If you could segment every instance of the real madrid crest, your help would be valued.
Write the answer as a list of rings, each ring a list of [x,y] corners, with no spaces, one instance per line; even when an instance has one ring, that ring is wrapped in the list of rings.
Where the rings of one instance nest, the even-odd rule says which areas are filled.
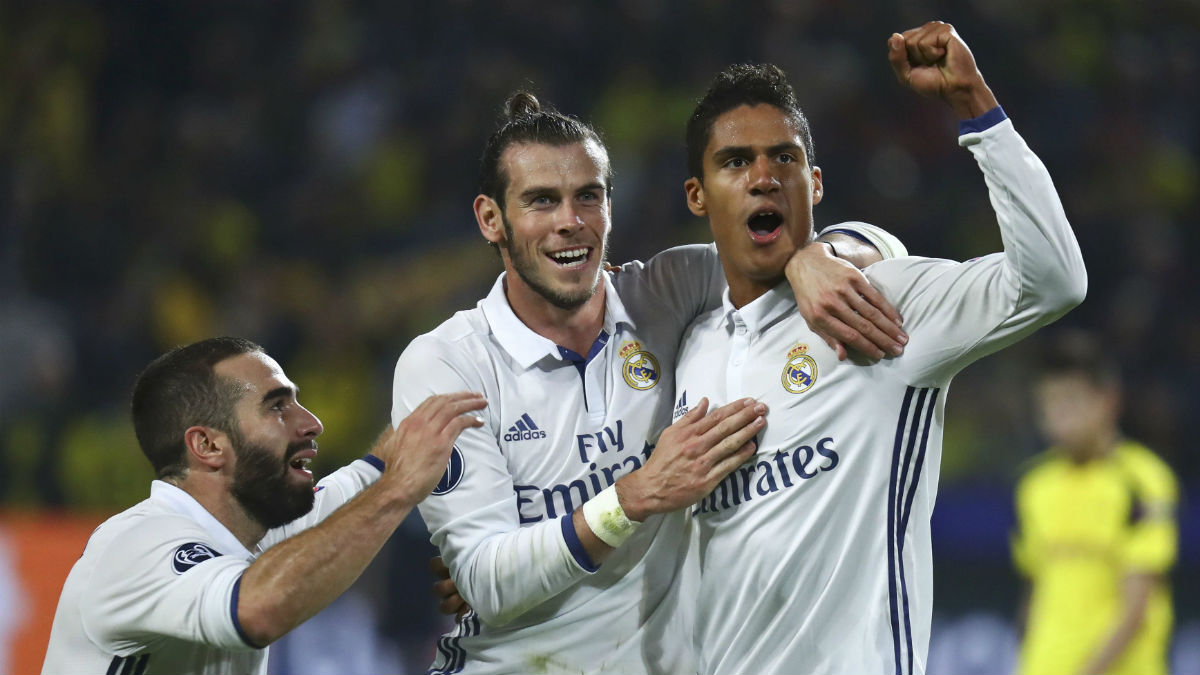
[[[807,352],[808,348],[807,344],[797,344],[787,353],[788,359],[783,369],[781,380],[783,387],[791,393],[798,394],[805,392],[814,385],[818,375],[817,363]]]
[[[623,344],[619,352],[619,356],[624,359],[622,367],[623,378],[628,385],[639,390],[647,390],[653,388],[658,382],[661,376],[658,360],[649,352],[644,350],[640,342],[633,341]]]

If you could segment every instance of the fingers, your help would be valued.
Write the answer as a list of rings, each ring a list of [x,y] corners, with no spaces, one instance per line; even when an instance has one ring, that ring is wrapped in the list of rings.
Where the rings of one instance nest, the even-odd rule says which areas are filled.
[[[888,40],[889,51],[888,52],[888,58],[898,82],[904,85],[908,84],[910,76],[911,67],[909,64],[906,50],[904,37],[897,33],[893,33]]]
[[[741,408],[721,421],[703,436],[713,443],[713,449],[709,452],[718,458],[723,458],[728,455],[735,454],[760,431],[765,427],[765,415],[767,411],[767,405],[755,402]]]
[[[900,356],[903,352],[903,346],[907,341],[907,336],[896,322],[863,296],[856,295],[848,300],[849,313],[839,317],[844,323],[857,332],[858,340],[843,340],[864,353],[878,359],[885,355]],[[882,296],[875,293],[876,298],[890,308]],[[864,341],[870,344],[864,347]]]
[[[430,571],[436,579],[449,579],[450,575],[449,570],[440,556],[437,556],[430,559],[429,564],[429,569]]]
[[[757,403],[753,398],[743,398],[720,407],[714,410],[696,422],[695,433],[701,436],[708,434],[722,423],[730,418],[741,416],[739,422],[733,422],[734,428],[742,426],[757,415],[763,413],[755,413],[749,409]]]
[[[855,289],[860,299],[873,311],[878,311],[894,326],[894,330],[889,330],[874,319],[870,319],[899,341],[906,342],[907,338],[902,329],[903,318],[890,302],[873,286],[864,280],[864,283],[856,284]]]
[[[708,477],[713,486],[731,472],[749,460],[757,449],[756,443],[752,440],[744,443],[733,453],[725,457],[715,464]]]
[[[487,403],[482,394],[475,392],[457,392],[448,394],[433,395],[422,401],[399,425],[409,431],[414,426],[430,425],[443,436],[452,433],[451,438],[455,438],[464,429],[471,426],[481,426],[482,420],[475,416],[465,416],[466,413],[486,407]]]
[[[455,615],[459,618],[470,609],[464,599],[456,593],[451,596],[442,598],[439,602],[439,612],[445,615]]]
[[[690,409],[680,420],[686,419],[690,422],[694,422],[703,419],[707,414],[709,406],[709,399],[706,397],[702,397],[695,406]]]

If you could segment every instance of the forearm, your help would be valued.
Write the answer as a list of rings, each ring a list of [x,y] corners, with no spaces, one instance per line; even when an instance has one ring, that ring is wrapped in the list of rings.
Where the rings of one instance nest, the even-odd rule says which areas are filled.
[[[267,551],[247,569],[242,578],[237,607],[238,619],[247,636],[255,643],[264,646],[274,641],[327,606],[355,581],[421,497],[407,493],[404,486],[382,480],[344,505],[318,525],[284,541]]]
[[[1155,576],[1148,574],[1135,574],[1128,576],[1123,585],[1123,593],[1124,601],[1121,613],[1116,623],[1104,641],[1092,655],[1081,672],[1085,675],[1106,673],[1128,646],[1143,625],[1150,595],[1158,582]]]
[[[983,173],[996,214],[1004,247],[1006,274],[1018,293],[1018,312],[1031,311],[1043,317],[1039,323],[1053,320],[1081,302],[1086,292],[1087,276],[1079,246],[1048,172],[1005,118],[981,131],[965,131],[959,142],[970,149]]]
[[[849,262],[857,268],[862,269],[883,259],[882,254],[873,246],[853,236],[838,232],[824,233],[816,239],[827,248],[831,254]]]
[[[595,565],[571,538],[576,536],[574,513],[563,517],[548,520],[507,532],[493,534],[471,546],[455,542],[466,534],[461,525],[455,537],[442,540],[439,546],[460,594],[472,607],[483,622],[493,626],[505,625],[531,609],[559,595],[596,570]]]

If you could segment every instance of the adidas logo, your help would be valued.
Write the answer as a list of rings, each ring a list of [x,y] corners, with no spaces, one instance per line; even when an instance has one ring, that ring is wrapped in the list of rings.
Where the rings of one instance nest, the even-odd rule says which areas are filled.
[[[505,441],[519,441],[545,438],[547,434],[537,426],[527,413],[522,415],[503,437]]]
[[[687,413],[690,409],[686,401],[686,389],[677,402],[673,411],[672,420],[676,419]]]

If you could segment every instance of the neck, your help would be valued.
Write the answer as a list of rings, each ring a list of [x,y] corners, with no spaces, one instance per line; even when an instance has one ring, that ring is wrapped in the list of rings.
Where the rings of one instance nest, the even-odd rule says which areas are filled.
[[[506,276],[506,297],[513,311],[520,320],[533,331],[558,345],[586,355],[602,329],[605,313],[605,284],[601,281],[592,297],[577,307],[566,309],[552,304],[535,291],[519,281],[519,276],[509,272]]]
[[[739,309],[759,298],[786,278],[782,275],[777,279],[765,281],[753,280],[742,277],[736,278],[727,273],[726,276],[729,289],[729,298],[735,309]]]
[[[192,496],[206,510],[224,526],[249,550],[253,550],[254,546],[266,535],[266,529],[246,512],[229,491],[228,486],[221,483],[220,475],[204,476],[198,475],[196,471],[190,471],[186,478],[172,483]]]
[[[1114,429],[1103,429],[1067,449],[1072,459],[1079,463],[1084,463],[1106,457],[1112,453],[1119,439],[1119,432]]]

